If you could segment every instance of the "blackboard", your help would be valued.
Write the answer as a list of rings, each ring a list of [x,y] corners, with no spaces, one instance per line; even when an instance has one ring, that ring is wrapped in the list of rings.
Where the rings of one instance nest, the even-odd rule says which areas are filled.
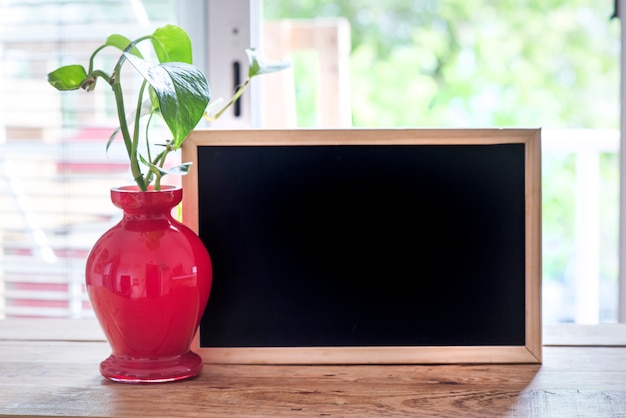
[[[540,191],[539,130],[414,130],[381,130],[195,131],[186,142],[183,157],[193,167],[184,184],[183,220],[198,233],[212,256],[214,272],[213,289],[199,329],[198,348],[209,361],[314,363],[321,362],[363,363],[480,362],[540,362]]]

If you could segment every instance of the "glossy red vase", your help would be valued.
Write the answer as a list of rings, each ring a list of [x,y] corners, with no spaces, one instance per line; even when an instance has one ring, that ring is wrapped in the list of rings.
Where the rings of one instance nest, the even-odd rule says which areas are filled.
[[[124,211],[122,220],[102,236],[93,247],[88,257],[86,268],[86,286],[94,312],[111,346],[112,355],[100,364],[100,371],[106,378],[116,381],[133,383],[174,381],[194,377],[201,372],[203,364],[201,357],[189,349],[208,300],[212,282],[212,269],[210,257],[202,242],[194,232],[171,216],[172,209],[182,200],[182,188],[165,186],[159,191],[141,192],[134,186],[111,189],[111,202]]]

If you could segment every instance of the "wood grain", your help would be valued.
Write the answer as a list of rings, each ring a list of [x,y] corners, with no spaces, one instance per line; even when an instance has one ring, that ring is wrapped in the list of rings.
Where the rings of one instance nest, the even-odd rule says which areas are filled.
[[[193,346],[206,362],[262,364],[294,364],[323,363],[342,364],[401,363],[424,364],[469,362],[474,363],[492,362],[503,363],[540,363],[542,358],[541,307],[541,129],[353,129],[215,130],[198,130],[190,133],[182,148],[182,159],[192,163],[189,174],[183,177],[184,198],[183,203],[183,222],[198,234],[199,230],[198,197],[198,147],[211,145],[250,146],[261,145],[265,146],[360,145],[386,144],[453,145],[523,143],[526,149],[525,184],[526,203],[525,256],[525,306],[525,345],[513,347],[496,346],[484,347],[369,347],[365,348],[335,347],[298,347],[294,349],[241,347],[233,348],[200,347],[198,338]]]
[[[52,340],[7,339],[5,331],[21,324],[0,322],[0,392],[0,416],[176,417],[208,417],[219,416],[254,417],[606,417],[626,416],[626,347],[622,345],[590,346],[544,346],[542,364],[406,365],[370,365],[366,366],[326,365],[304,366],[207,364],[199,378],[171,384],[132,385],[109,382],[100,376],[97,365],[109,354],[108,343],[101,341],[63,341],[59,336]],[[581,342],[587,333],[597,341],[601,335],[598,330],[611,330],[610,342],[626,337],[626,324],[608,327],[564,326],[551,331],[565,337],[570,333]],[[24,321],[21,327],[31,333],[46,327],[45,321]],[[62,329],[72,328],[73,321],[53,322]]]
[[[539,129],[444,129],[418,128],[404,129],[400,128],[388,129],[366,129],[281,129],[237,130],[199,129],[192,132],[183,144],[183,160],[188,161],[187,152],[193,152],[192,148],[200,143],[214,145],[259,145],[263,144],[284,145],[338,145],[361,144],[415,144],[418,140],[420,144],[427,145],[482,144],[520,143],[520,140],[534,142],[535,134],[539,133]]]

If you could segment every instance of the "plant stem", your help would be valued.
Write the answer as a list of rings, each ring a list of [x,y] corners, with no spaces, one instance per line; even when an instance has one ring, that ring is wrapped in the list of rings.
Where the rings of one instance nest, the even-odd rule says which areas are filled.
[[[102,45],[95,50],[92,54],[89,59],[89,69],[88,74],[92,73],[93,72],[95,56],[103,49],[108,45],[104,44],[106,45]]]
[[[132,155],[136,156],[138,152],[139,138],[141,115],[143,96],[144,91],[147,84],[146,80],[144,80],[141,85],[140,90],[138,94],[138,100],[135,115],[134,127],[133,131],[131,153],[132,151]],[[142,177],[142,181],[144,184],[146,187],[149,182],[146,182]],[[149,144],[147,142],[148,155],[150,150]],[[138,175],[142,176],[141,170]],[[147,139],[146,137],[146,143]]]
[[[145,132],[144,133],[147,151],[147,157],[148,161],[152,161],[151,152],[151,147],[149,141],[149,130],[154,114],[152,111],[149,115],[145,128]]]
[[[154,190],[160,190],[161,177],[163,177],[159,175],[157,176],[156,176],[154,184]]]
[[[219,118],[223,113],[239,99],[246,89],[250,83],[252,79],[247,79],[236,91],[232,98],[230,100],[212,119],[215,120]]]
[[[137,149],[133,147],[133,140],[130,135],[128,125],[126,119],[126,114],[123,97],[123,93],[120,80],[121,67],[126,58],[123,55],[118,61],[113,72],[114,79],[111,85],[115,98],[117,109],[118,119],[120,124],[120,128],[129,157],[130,163],[130,167],[133,178],[141,191],[146,191],[147,187],[144,181],[137,157],[136,152],[132,151]]]

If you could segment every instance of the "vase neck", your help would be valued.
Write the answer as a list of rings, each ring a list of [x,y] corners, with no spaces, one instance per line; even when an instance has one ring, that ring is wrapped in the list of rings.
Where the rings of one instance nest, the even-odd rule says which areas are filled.
[[[171,211],[182,199],[182,188],[170,186],[172,187],[165,186],[159,191],[152,190],[146,191],[141,191],[133,186],[124,187],[111,189],[111,200],[114,205],[122,209],[127,216],[142,216],[155,217],[165,216],[170,217]]]

